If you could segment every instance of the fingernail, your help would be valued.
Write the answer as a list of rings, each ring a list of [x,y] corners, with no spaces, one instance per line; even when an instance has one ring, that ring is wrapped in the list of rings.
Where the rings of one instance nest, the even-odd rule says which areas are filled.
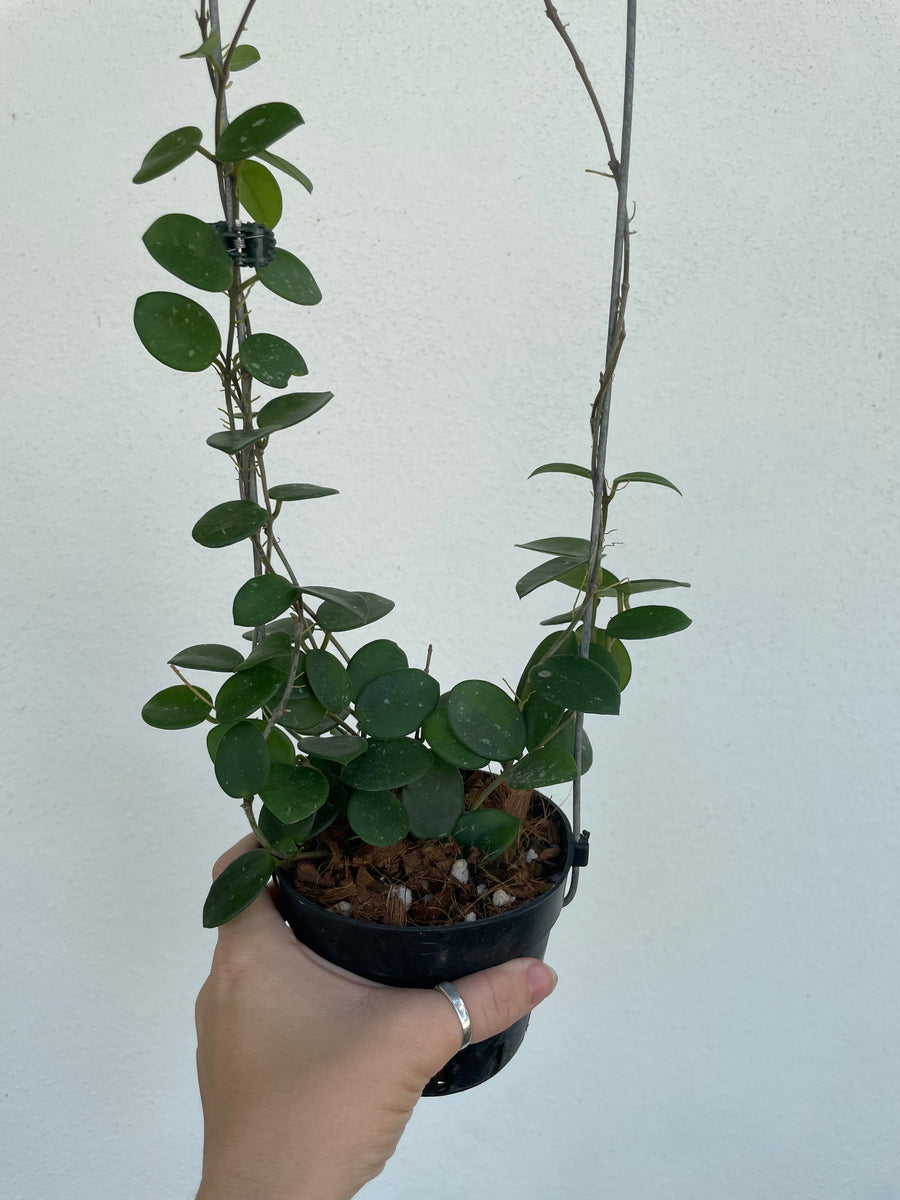
[[[528,969],[527,976],[531,991],[532,1004],[537,1005],[551,994],[558,982],[558,976],[554,969],[542,962],[536,962]]]

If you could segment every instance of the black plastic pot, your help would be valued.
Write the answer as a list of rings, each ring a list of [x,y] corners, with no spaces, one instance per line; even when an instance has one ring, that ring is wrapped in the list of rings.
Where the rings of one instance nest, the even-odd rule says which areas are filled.
[[[538,898],[496,916],[448,926],[400,927],[358,921],[326,910],[297,893],[283,870],[275,872],[278,908],[299,940],[326,960],[357,974],[385,984],[405,987],[430,988],[517,957],[543,958],[549,934],[561,911],[575,851],[571,827],[563,812],[543,796],[534,802],[549,809],[559,822],[562,840],[562,867],[553,879],[553,887]],[[528,1023],[527,1016],[500,1034],[462,1049],[429,1082],[422,1095],[445,1095],[469,1089],[488,1080],[508,1063],[522,1042]]]

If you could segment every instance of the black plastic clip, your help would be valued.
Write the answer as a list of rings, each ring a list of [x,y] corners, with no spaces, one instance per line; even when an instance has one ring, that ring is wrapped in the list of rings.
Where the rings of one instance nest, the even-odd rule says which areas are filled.
[[[589,842],[590,832],[585,830],[581,834],[575,841],[574,846],[573,866],[580,868],[584,867],[588,864],[589,854]]]
[[[247,222],[237,222],[231,227],[224,220],[211,225],[223,242],[229,255],[236,264],[259,269],[271,262],[275,255],[276,243],[273,232],[263,224]]]

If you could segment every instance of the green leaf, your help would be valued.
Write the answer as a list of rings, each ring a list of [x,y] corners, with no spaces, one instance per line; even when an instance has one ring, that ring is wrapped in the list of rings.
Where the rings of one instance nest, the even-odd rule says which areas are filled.
[[[604,669],[613,679],[620,691],[621,672],[616,658],[600,642],[592,641],[588,649],[588,658]]]
[[[616,584],[615,591],[624,595],[630,595],[680,587],[689,588],[689,583],[665,579],[645,579],[631,580],[627,579]]]
[[[358,791],[351,794],[347,808],[347,819],[355,833],[371,846],[389,846],[401,841],[409,831],[409,820],[402,802],[391,791]]]
[[[562,706],[553,703],[532,690],[522,709],[526,724],[526,747],[532,751],[564,718],[566,711]]]
[[[352,686],[352,699],[356,699],[365,685],[378,676],[408,667],[408,658],[404,651],[393,641],[386,639],[377,639],[366,644],[354,653],[347,666]]]
[[[329,783],[324,774],[310,766],[273,764],[267,782],[260,790],[259,794],[266,807],[284,823],[289,824],[311,816],[328,799]]]
[[[667,479],[657,474],[647,472],[639,471],[625,474],[617,477],[613,482],[613,487],[628,482],[643,482],[656,484],[667,487],[682,495],[679,489],[671,482]]]
[[[214,30],[205,40],[198,49],[193,51],[179,56],[180,59],[205,58],[210,58],[214,56],[219,44],[219,35]]]
[[[286,681],[284,673],[267,661],[256,666],[233,675],[223,683],[216,697],[216,718],[220,721],[237,721],[253,713],[285,687]]]
[[[331,632],[340,632],[355,629],[379,620],[394,608],[394,602],[376,594],[365,592],[353,593],[365,602],[365,617],[358,617],[346,607],[328,600],[321,604],[316,613],[316,621],[323,630]]]
[[[330,391],[321,393],[291,393],[273,398],[262,407],[257,416],[257,424],[268,433],[287,428],[306,420],[323,407],[334,397]]]
[[[519,761],[506,777],[509,786],[516,789],[526,789],[547,787],[573,780],[577,773],[575,760],[571,754],[554,740],[539,749],[534,750]]]
[[[607,624],[606,631],[609,636],[625,640],[635,639],[648,639],[668,635],[685,629],[692,623],[690,618],[676,608],[660,605],[643,605],[639,607],[626,610],[613,616]]]
[[[632,666],[630,656],[624,644],[616,638],[608,638],[608,648],[619,669],[619,683],[620,691],[624,691],[632,675]],[[597,635],[603,637],[602,633]]]
[[[340,763],[349,763],[368,750],[369,743],[363,738],[350,735],[336,735],[334,736],[314,736],[298,737],[297,744],[302,753]]]
[[[272,764],[289,765],[294,763],[296,756],[294,747],[287,735],[278,728],[273,727],[266,738]],[[264,719],[259,719],[255,723],[264,730],[267,723]]]
[[[542,553],[561,556],[572,559],[576,563],[587,561],[590,554],[590,543],[588,539],[573,537],[553,537],[538,540],[523,544],[517,544],[517,548],[522,548]]]
[[[558,582],[582,592],[586,591],[588,572],[587,565],[582,565],[560,576]],[[603,567],[597,585],[597,597],[602,598],[604,594],[608,594],[618,582],[618,577]]]
[[[562,473],[571,474],[591,479],[591,473],[589,469],[575,464],[554,462],[545,464],[532,471],[528,478],[544,473]]]
[[[341,787],[337,792],[333,790],[325,804],[315,813],[312,819],[312,826],[309,833],[310,838],[316,836],[345,814],[347,800],[346,789]]]
[[[525,746],[525,721],[520,710],[511,698],[495,684],[481,680],[467,680],[457,684],[447,695],[447,715],[452,732],[468,748],[493,760],[504,762],[518,757]]]
[[[212,884],[204,905],[203,914],[203,924],[205,928],[214,928],[225,924],[247,908],[265,888],[276,864],[274,857],[267,850],[255,849],[246,852],[227,866]]]
[[[558,579],[574,568],[582,567],[586,559],[580,560],[569,557],[556,557],[543,562],[520,578],[516,585],[517,594],[521,598],[547,583]]]
[[[269,151],[262,151],[256,156],[264,161],[284,172],[302,184],[308,192],[312,193],[313,185],[306,175],[290,162]]]
[[[273,387],[286,387],[291,376],[302,376],[308,374],[308,369],[302,356],[297,349],[283,338],[267,333],[252,333],[244,341],[240,350],[240,362],[242,367],[249,371],[259,381]]]
[[[268,490],[270,498],[282,502],[290,502],[322,497],[330,495],[338,494],[337,489],[302,483],[276,485]]]
[[[263,836],[274,849],[285,854],[293,854],[297,846],[305,842],[312,834],[313,825],[317,815],[316,813],[300,821],[288,824],[283,823],[263,805],[260,810],[258,818],[259,827]]]
[[[200,305],[188,298],[172,292],[151,292],[139,296],[135,304],[133,320],[136,331],[143,345],[153,357],[173,369],[188,372],[197,372],[206,369],[220,352],[221,342],[219,332],[213,317]]]
[[[574,722],[570,722],[553,738],[548,742],[548,746],[556,746],[562,748],[571,757],[574,765]],[[587,732],[582,729],[581,774],[586,775],[593,764],[593,751]]]
[[[240,169],[239,199],[241,204],[254,221],[274,229],[282,215],[283,204],[281,191],[276,179],[266,167],[252,160],[243,162]],[[276,249],[276,255],[281,252]]]
[[[240,652],[228,646],[219,644],[199,644],[182,650],[168,661],[171,665],[187,669],[203,670],[232,673],[245,661]]]
[[[476,753],[463,744],[454,734],[451,728],[447,714],[447,695],[441,697],[438,706],[429,716],[423,724],[423,733],[428,744],[441,759],[455,767],[467,769],[477,769],[486,765],[488,760],[486,756]]]
[[[250,500],[235,500],[222,503],[209,510],[197,521],[192,530],[192,538],[201,545],[208,548],[220,548],[234,544],[250,536],[265,525],[267,518],[265,510]]]
[[[235,670],[242,671],[257,665],[262,662],[269,661],[286,672],[289,668],[292,659],[293,649],[293,642],[291,634],[282,632],[273,632],[267,634],[263,639],[250,653],[241,665]],[[297,672],[303,671],[304,656],[301,652],[297,666]],[[248,634],[241,635],[252,639],[253,635],[252,631]]]
[[[199,128],[188,126],[174,130],[157,141],[146,154],[139,170],[132,179],[135,184],[142,184],[169,172],[195,153],[202,140],[202,132]]]
[[[286,634],[294,642],[296,635],[296,623],[293,618],[281,618],[268,624],[267,629],[267,634]],[[248,640],[252,640],[254,636],[254,630],[248,630],[241,634],[242,639]]]
[[[318,304],[322,298],[322,294],[315,280],[307,267],[301,261],[288,251],[278,248],[271,262],[258,270],[259,280],[266,288],[281,297],[296,304],[307,306]]]
[[[526,699],[531,689],[529,682],[529,674],[532,667],[552,651],[555,654],[578,654],[578,639],[572,631],[566,634],[557,632],[546,635],[534,650],[525,667],[519,680],[516,691],[516,695],[520,702]]]
[[[368,751],[343,767],[341,779],[352,788],[367,791],[377,791],[402,787],[425,774],[430,768],[434,760],[430,751],[420,742],[408,738],[382,741],[373,738],[368,744]]]
[[[327,651],[322,649],[309,649],[306,656],[306,673],[309,684],[314,694],[329,712],[338,713],[344,710],[351,700],[351,682],[348,672],[338,659]]]
[[[227,126],[219,139],[216,150],[216,157],[223,162],[234,162],[257,156],[271,144],[303,123],[303,118],[294,106],[281,102],[269,102],[252,107],[239,115]]]
[[[247,447],[265,440],[268,436],[269,431],[250,429],[223,430],[210,435],[206,440],[206,444],[229,455],[235,456]]]
[[[188,214],[174,213],[159,217],[145,232],[142,239],[149,253],[165,269],[193,287],[213,292],[227,290],[232,283],[233,264],[222,240],[210,225]]]
[[[244,720],[227,729],[218,745],[215,758],[215,775],[222,790],[231,797],[242,798],[256,794],[267,782],[271,766],[271,759],[266,742],[261,731],[254,723]]]
[[[246,69],[260,60],[260,55],[257,48],[249,44],[240,44],[234,49],[229,62],[229,73]]]
[[[289,729],[306,733],[315,729],[325,715],[326,709],[315,696],[305,680],[305,676],[301,676],[302,682],[295,683],[284,712],[278,719],[278,723]]]
[[[620,701],[619,689],[614,679],[598,663],[573,655],[556,655],[533,667],[528,677],[535,690],[547,700],[568,710],[616,715],[619,711]]]
[[[413,837],[421,839],[449,837],[463,809],[464,803],[464,789],[462,777],[458,768],[437,758],[426,773],[403,787],[402,800],[409,819],[409,831]]]
[[[298,589],[291,581],[277,574],[263,574],[247,580],[240,588],[234,597],[232,609],[234,624],[244,626],[256,626],[263,625],[279,616],[297,599]]]
[[[367,609],[366,601],[361,593],[325,586],[301,585],[301,592],[327,601],[356,617],[364,617]]]
[[[490,808],[483,808],[463,813],[453,830],[452,837],[464,850],[473,846],[491,859],[496,859],[513,843],[518,835],[521,822],[518,818],[502,810]]]
[[[180,729],[189,728],[203,723],[210,714],[211,706],[211,699],[204,689],[195,689],[210,702],[206,703],[188,687],[184,685],[177,685],[164,689],[157,693],[143,706],[141,716],[146,723],[154,727],[164,729]]]
[[[417,668],[404,668],[376,677],[361,690],[355,706],[355,715],[360,728],[366,733],[378,738],[401,738],[416,730],[436,707],[440,696],[440,689],[436,680],[424,671]]]

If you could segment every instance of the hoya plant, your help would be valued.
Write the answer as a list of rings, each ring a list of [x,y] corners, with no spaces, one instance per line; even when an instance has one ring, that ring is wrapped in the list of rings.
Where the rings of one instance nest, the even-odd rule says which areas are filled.
[[[246,555],[242,579],[227,604],[243,646],[201,642],[176,652],[168,662],[180,681],[157,692],[143,707],[143,720],[163,730],[203,728],[216,781],[225,795],[239,802],[260,847],[242,855],[213,884],[204,908],[204,925],[217,926],[241,912],[264,887],[275,869],[317,854],[308,847],[322,832],[340,827],[361,845],[383,848],[406,841],[449,841],[465,855],[494,859],[514,852],[522,820],[521,807],[495,802],[502,783],[504,796],[574,782],[576,791],[593,758],[582,715],[616,715],[632,669],[627,643],[677,632],[691,622],[677,607],[632,601],[636,596],[689,586],[671,579],[635,579],[616,574],[605,564],[604,539],[610,506],[624,485],[645,482],[678,491],[667,478],[641,470],[605,479],[606,436],[613,371],[621,348],[628,283],[627,156],[628,104],[620,159],[606,134],[620,204],[607,357],[589,424],[590,461],[537,465],[530,476],[572,477],[565,485],[585,487],[587,536],[544,536],[521,545],[540,559],[515,585],[519,598],[555,581],[568,588],[570,603],[540,623],[549,628],[511,688],[486,679],[467,679],[442,686],[430,671],[430,654],[411,654],[392,639],[373,637],[369,628],[394,608],[394,601],[359,586],[320,584],[314,563],[289,558],[290,513],[295,505],[317,503],[336,491],[318,481],[269,480],[265,455],[271,439],[303,441],[304,425],[331,402],[332,392],[293,390],[309,370],[299,347],[265,329],[271,305],[317,305],[323,297],[290,232],[284,236],[282,183],[313,191],[304,171],[271,149],[301,128],[304,119],[292,103],[270,100],[228,118],[232,76],[259,63],[259,49],[241,40],[255,0],[250,1],[230,41],[223,41],[215,0],[200,0],[200,46],[182,57],[203,63],[213,91],[213,115],[208,142],[199,126],[179,126],[152,145],[133,180],[140,185],[154,181],[193,157],[209,164],[211,211],[198,215],[170,211],[153,221],[142,240],[157,266],[209,300],[166,289],[146,291],[136,299],[133,325],[147,352],[170,370],[214,375],[209,418],[223,412],[225,425],[211,432],[206,445],[223,459],[224,498],[193,521],[192,539],[207,549]],[[579,62],[550,0],[546,11]]]

